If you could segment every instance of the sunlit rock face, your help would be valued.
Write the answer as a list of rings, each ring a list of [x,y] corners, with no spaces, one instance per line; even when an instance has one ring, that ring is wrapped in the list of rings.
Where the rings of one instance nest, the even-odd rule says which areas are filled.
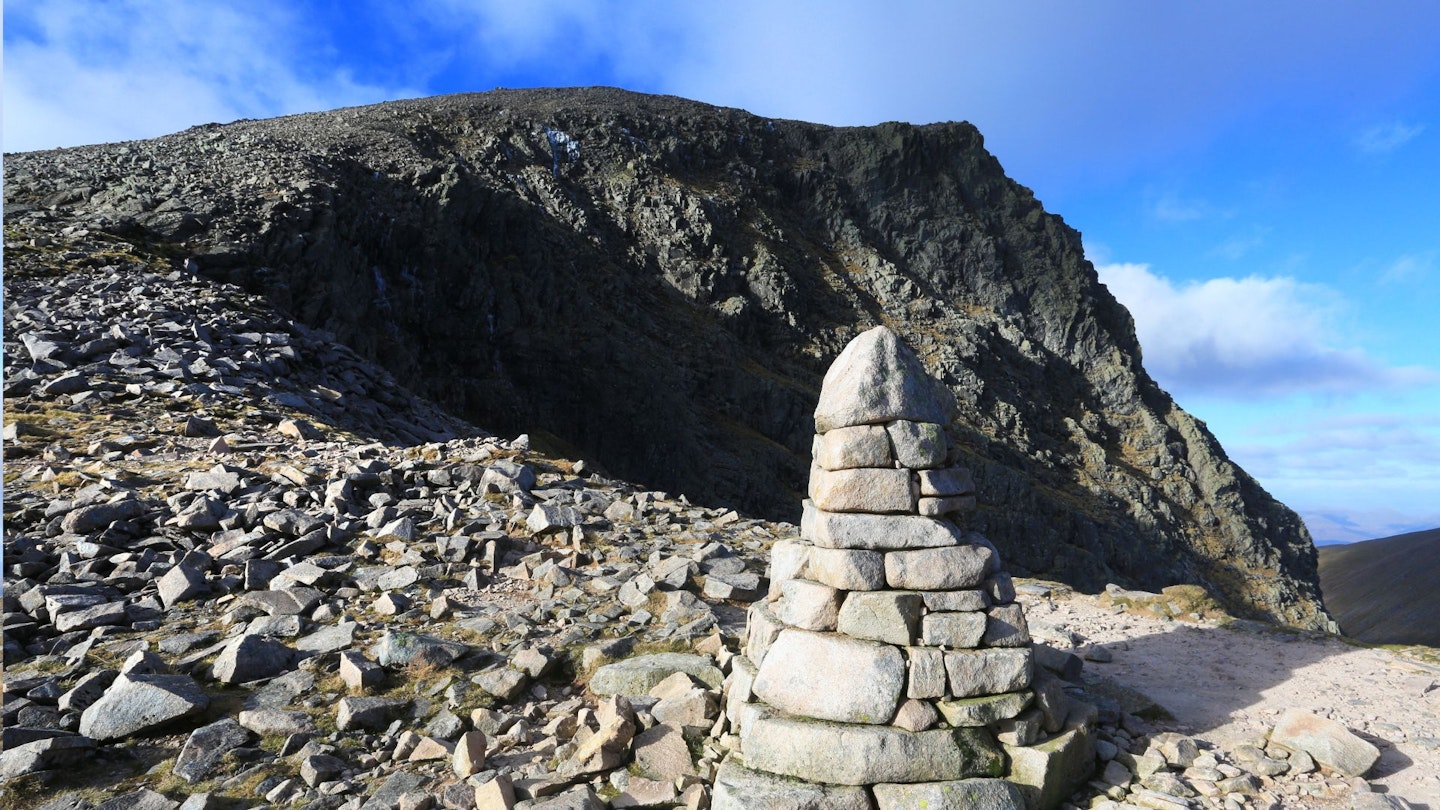
[[[974,127],[964,123],[837,128],[773,120],[669,97],[588,89],[509,91],[433,98],[276,119],[199,127],[156,140],[10,156],[5,162],[6,218],[47,215],[163,247],[178,263],[263,293],[313,327],[327,330],[416,390],[486,428],[513,435],[524,432],[624,477],[710,503],[795,522],[809,475],[816,408],[825,371],[851,337],[883,324],[914,348],[921,364],[955,399],[953,431],[981,504],[960,523],[991,538],[1013,572],[1045,575],[1096,591],[1108,582],[1152,590],[1179,582],[1204,584],[1236,612],[1311,627],[1324,626],[1312,545],[1301,521],[1229,460],[1204,425],[1184,412],[1144,372],[1130,316],[1098,281],[1076,233],[1003,172]],[[916,435],[905,452],[925,453],[925,437]]]

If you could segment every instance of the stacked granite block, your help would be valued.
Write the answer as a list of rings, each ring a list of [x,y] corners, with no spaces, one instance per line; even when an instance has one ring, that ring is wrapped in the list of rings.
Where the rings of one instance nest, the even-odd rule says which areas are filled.
[[[1024,807],[1037,801],[1011,780],[1007,746],[1026,747],[1060,725],[1036,704],[1030,643],[1023,610],[993,546],[980,535],[961,530],[945,516],[975,505],[970,472],[959,466],[946,430],[954,405],[950,392],[927,375],[918,359],[894,332],[880,326],[853,339],[827,373],[815,418],[818,434],[799,540],[779,541],[772,550],[770,593],[749,614],[746,651],[731,680],[726,713],[739,731],[743,761],[729,760],[717,778],[715,808],[801,807],[892,808]]]

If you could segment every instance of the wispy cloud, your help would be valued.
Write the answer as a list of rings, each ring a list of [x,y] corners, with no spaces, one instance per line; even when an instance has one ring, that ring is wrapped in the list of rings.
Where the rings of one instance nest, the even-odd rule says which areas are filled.
[[[1209,255],[1236,262],[1263,245],[1271,229],[1267,227],[1254,227],[1243,233],[1237,234],[1217,245],[1209,251]]]
[[[1359,134],[1355,140],[1355,144],[1360,151],[1367,154],[1382,154],[1391,152],[1403,146],[1424,132],[1426,128],[1424,124],[1409,124],[1399,121],[1392,121],[1370,127]]]
[[[1386,284],[1406,284],[1426,280],[1435,272],[1437,259],[1440,255],[1440,251],[1431,250],[1421,253],[1402,255],[1389,265],[1381,274],[1380,281]]]
[[[1357,348],[1338,345],[1343,299],[1330,288],[1285,277],[1226,277],[1178,285],[1142,264],[1098,265],[1099,278],[1133,314],[1147,369],[1167,388],[1188,393],[1248,399],[1304,392],[1323,393],[1357,393],[1381,387],[1404,387],[1440,382],[1440,372],[1420,367],[1389,367]]]
[[[1151,215],[1157,220],[1174,223],[1188,222],[1212,218],[1219,213],[1215,207],[1203,199],[1193,198],[1183,198],[1172,192],[1166,192],[1155,199],[1150,208]]]
[[[302,12],[276,0],[255,0],[239,8],[224,4],[169,0],[93,3],[76,0],[47,0],[43,3],[13,4],[6,6],[4,149],[14,151],[156,136],[204,122],[269,116],[378,101],[417,93],[404,85],[382,86],[357,80],[334,56],[335,44],[309,25]]]

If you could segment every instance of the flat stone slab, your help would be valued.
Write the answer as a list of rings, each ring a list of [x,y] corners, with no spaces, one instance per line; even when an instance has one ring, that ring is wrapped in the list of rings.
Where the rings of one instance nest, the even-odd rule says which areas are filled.
[[[912,810],[919,807],[928,810],[1026,810],[1025,798],[1017,786],[1001,779],[968,779],[964,780],[903,785],[899,784],[879,784],[873,788],[878,810]]]
[[[942,548],[896,551],[885,554],[885,577],[888,587],[904,590],[954,590],[975,588],[986,580],[994,554],[991,549],[982,545],[964,545]],[[931,520],[917,517],[916,520]]]
[[[894,459],[891,449],[891,441],[885,427],[877,425],[864,425],[838,429],[816,435],[812,448],[813,462],[824,470],[838,470],[856,468],[892,468]]]
[[[739,763],[732,757],[721,764],[716,774],[710,810],[875,810],[867,789],[857,786],[839,786],[809,783],[750,769]]]
[[[816,465],[812,466],[809,484],[809,496],[818,509],[837,513],[913,513],[916,509],[917,492],[909,471],[904,469],[863,468],[828,471]]]
[[[939,701],[935,704],[941,714],[952,726],[975,727],[985,726],[1016,717],[1028,707],[1033,699],[1033,695],[1029,690],[1019,692]]]
[[[850,341],[826,372],[815,414],[816,431],[823,433],[837,428],[868,424],[881,424],[898,419],[921,422],[948,423],[955,406],[954,396],[946,387],[929,376],[920,360],[895,332],[881,325],[865,332]]]
[[[974,648],[978,646],[984,634],[987,623],[985,614],[976,612],[939,612],[926,614],[922,619],[921,640],[924,645],[960,649]]]
[[[633,657],[602,666],[592,675],[589,685],[591,691],[600,696],[621,695],[645,695],[658,683],[677,672],[683,672],[716,689],[720,688],[724,676],[709,657],[682,653],[659,653]]]
[[[944,660],[951,696],[962,698],[1018,691],[1030,686],[1033,676],[1032,654],[1030,648],[961,650],[944,653]]]
[[[820,719],[862,724],[887,724],[894,715],[906,683],[905,657],[893,646],[849,638],[843,635],[813,632],[792,628],[784,630],[770,646],[760,666],[753,688],[755,694],[771,706],[791,714]]]
[[[856,591],[847,594],[839,611],[835,627],[840,633],[853,638],[877,641],[900,646],[910,645],[916,636],[924,602],[919,594],[893,591]]]
[[[958,546],[963,542],[960,530],[949,522],[917,515],[848,513],[822,510],[814,501],[808,500],[802,506],[801,537],[822,548],[884,550],[917,549]]]
[[[983,729],[936,729],[913,733],[896,727],[835,723],[794,718],[758,708],[741,729],[741,744],[747,767],[812,782],[846,785],[928,782],[981,776],[992,777],[1003,775],[1005,764],[1004,754]]]
[[[1293,751],[1302,751],[1310,755],[1317,763],[1348,776],[1362,776],[1379,760],[1380,752],[1376,747],[1353,733],[1340,723],[1299,710],[1289,709],[1282,714],[1270,736],[1270,742]]]
[[[209,704],[209,698],[193,679],[185,675],[144,674],[128,675],[119,676],[105,694],[81,714],[79,730],[82,735],[100,741],[123,738],[203,711]]]

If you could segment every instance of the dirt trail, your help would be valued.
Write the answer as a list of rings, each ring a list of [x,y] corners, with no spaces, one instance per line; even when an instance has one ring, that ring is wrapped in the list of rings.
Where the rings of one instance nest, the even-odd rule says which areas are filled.
[[[1284,709],[1297,708],[1333,719],[1376,744],[1383,757],[1365,777],[1379,789],[1431,810],[1440,810],[1440,667],[1407,653],[1355,646],[1333,637],[1288,631],[1249,622],[1181,622],[1119,612],[1093,597],[1058,590],[1051,598],[1024,596],[1034,635],[1049,642],[1059,635],[1081,645],[1099,643],[1114,656],[1110,662],[1086,661],[1087,679],[1100,675],[1143,694],[1174,716],[1173,728],[1227,747],[1264,735]]]

